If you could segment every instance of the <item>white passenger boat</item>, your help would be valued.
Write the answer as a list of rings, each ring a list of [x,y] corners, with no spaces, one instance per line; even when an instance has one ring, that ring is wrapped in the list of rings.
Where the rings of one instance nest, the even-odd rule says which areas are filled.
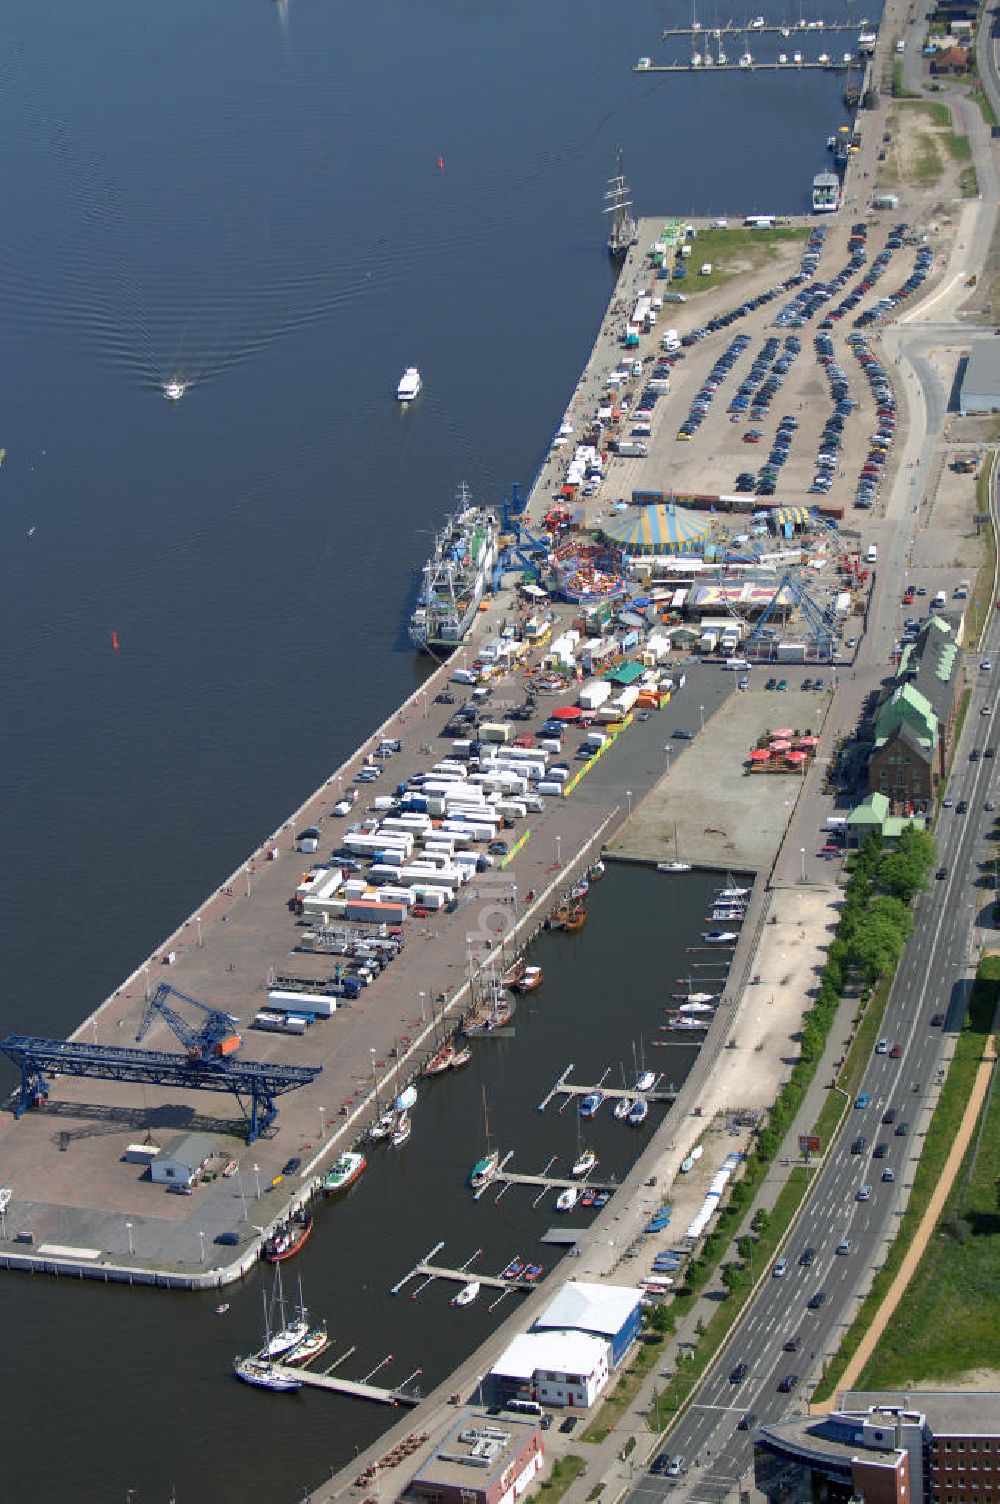
[[[166,399],[173,401],[179,401],[185,394],[188,388],[189,383],[174,378],[163,383],[161,389]]]
[[[568,1213],[576,1207],[581,1193],[578,1187],[574,1186],[565,1188],[558,1197],[555,1204],[555,1210],[560,1213]]]
[[[637,1079],[635,1088],[637,1093],[643,1093],[652,1090],[656,1083],[657,1076],[656,1072],[650,1071],[643,1071]]]
[[[481,1287],[479,1281],[472,1281],[467,1284],[452,1298],[451,1305],[461,1307],[471,1304],[479,1295]]]
[[[418,367],[407,367],[398,383],[396,395],[397,400],[403,403],[413,401],[418,396],[422,388],[422,380]]]

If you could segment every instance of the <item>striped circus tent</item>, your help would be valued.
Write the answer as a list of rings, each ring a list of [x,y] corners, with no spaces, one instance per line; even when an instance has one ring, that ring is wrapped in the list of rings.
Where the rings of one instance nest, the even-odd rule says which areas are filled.
[[[775,509],[771,514],[775,529],[780,530],[787,528],[802,530],[807,530],[813,526],[813,514],[809,508],[794,506],[783,506]]]
[[[714,522],[709,515],[661,504],[652,506],[630,507],[602,527],[605,535],[629,554],[680,554],[700,551],[709,537]]]

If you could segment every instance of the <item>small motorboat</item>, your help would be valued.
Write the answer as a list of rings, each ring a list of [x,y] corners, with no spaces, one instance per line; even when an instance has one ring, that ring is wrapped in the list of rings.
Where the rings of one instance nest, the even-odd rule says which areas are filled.
[[[555,1210],[560,1213],[568,1213],[576,1207],[580,1196],[580,1189],[574,1186],[565,1188],[558,1196],[555,1205]]]
[[[586,921],[586,907],[582,902],[578,902],[569,912],[562,925],[564,932],[573,933],[581,930]]]
[[[606,869],[605,864],[600,859],[592,864],[588,870],[588,877],[591,882],[598,881],[605,875]]]
[[[525,966],[521,976],[513,985],[515,991],[525,993],[535,990],[540,986],[543,980],[543,972],[541,966]]]
[[[406,1144],[411,1134],[412,1128],[412,1123],[408,1113],[404,1111],[399,1114],[396,1124],[391,1136],[391,1143],[394,1148],[399,1148]]]
[[[610,1192],[604,1191],[597,1191],[594,1196],[594,1205],[595,1209],[599,1209],[607,1205],[610,1198]]]
[[[404,403],[412,401],[417,397],[422,389],[422,380],[418,367],[407,367],[398,383],[396,395],[397,400]]]
[[[621,1096],[616,1101],[614,1109],[614,1115],[615,1119],[621,1121],[627,1119],[633,1105],[633,1099],[627,1096]]]
[[[590,1190],[584,1190],[580,1199],[580,1205],[585,1208],[589,1208],[593,1207],[595,1193]]]
[[[322,1187],[324,1194],[331,1196],[344,1192],[357,1180],[367,1167],[367,1160],[364,1154],[348,1151],[344,1151],[330,1168],[323,1180]]]
[[[312,1234],[314,1223],[313,1214],[305,1208],[301,1208],[290,1217],[279,1222],[272,1233],[264,1241],[262,1248],[262,1256],[267,1262],[280,1263],[289,1259],[299,1252]]]
[[[524,1270],[523,1277],[527,1282],[534,1282],[542,1275],[544,1266],[537,1264],[527,1264]]]
[[[639,1097],[634,1103],[627,1119],[628,1126],[635,1127],[640,1127],[645,1122],[648,1115],[648,1104],[644,1097]]]
[[[525,1267],[525,1263],[520,1257],[516,1256],[510,1262],[501,1272],[501,1279],[514,1280],[524,1277]]]
[[[736,887],[732,886],[718,890],[716,894],[716,900],[724,899],[742,899],[748,896],[751,890],[745,887]]]
[[[662,873],[682,873],[691,871],[691,864],[678,860],[672,860],[664,862],[657,863],[656,870]]]
[[[578,1111],[581,1117],[593,1117],[599,1109],[603,1100],[602,1094],[598,1092],[590,1092],[580,1098]]]
[[[396,1115],[392,1110],[384,1113],[371,1126],[368,1131],[368,1139],[372,1142],[383,1142],[391,1138],[395,1127]]]
[[[718,930],[711,930],[707,932],[703,932],[702,938],[708,944],[723,944],[734,943],[738,938],[737,932],[732,931]]]
[[[176,378],[173,378],[163,383],[161,389],[165,398],[172,401],[178,401],[182,399],[188,389],[189,383]]]
[[[478,1297],[481,1287],[479,1281],[470,1281],[452,1298],[451,1305],[458,1307],[463,1307],[471,1304]]]
[[[589,1147],[580,1154],[571,1169],[571,1176],[575,1179],[581,1179],[590,1173],[596,1166],[598,1162],[597,1154]]]
[[[643,1093],[652,1090],[656,1083],[657,1077],[657,1073],[650,1071],[643,1071],[637,1079],[635,1088],[638,1093]]]
[[[218,1317],[225,1314],[230,1310],[230,1305],[227,1301],[226,1303],[222,1303],[216,1306],[215,1313]]]

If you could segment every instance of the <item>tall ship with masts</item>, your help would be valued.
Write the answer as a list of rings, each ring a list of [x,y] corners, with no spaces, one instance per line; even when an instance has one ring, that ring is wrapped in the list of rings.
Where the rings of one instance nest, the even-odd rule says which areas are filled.
[[[410,618],[410,638],[419,651],[451,650],[462,641],[473,621],[497,560],[500,529],[497,517],[490,511],[473,505],[468,487],[463,481],[459,489],[457,508],[435,540],[433,551],[423,570],[423,578],[416,606]]]
[[[607,242],[609,253],[613,259],[622,259],[638,238],[638,227],[632,212],[633,206],[628,185],[623,174],[623,153],[619,147],[616,163],[616,172],[608,181],[608,187],[604,197],[608,202],[604,212],[612,217]]]

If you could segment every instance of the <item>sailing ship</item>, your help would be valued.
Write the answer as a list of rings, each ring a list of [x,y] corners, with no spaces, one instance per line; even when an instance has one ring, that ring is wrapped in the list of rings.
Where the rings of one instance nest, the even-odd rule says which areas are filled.
[[[277,1392],[292,1392],[300,1390],[303,1386],[303,1381],[293,1374],[280,1373],[269,1364],[253,1357],[234,1358],[233,1365],[234,1375],[243,1382],[253,1386]]]
[[[412,1123],[408,1111],[403,1111],[397,1114],[395,1125],[391,1135],[391,1143],[394,1148],[399,1148],[405,1145],[411,1135]]]
[[[490,1034],[508,1025],[512,1021],[516,1008],[516,1000],[508,996],[501,983],[491,982],[489,995],[478,1002],[462,1024],[462,1029],[465,1036],[476,1037]]]
[[[502,975],[502,985],[516,992],[525,993],[535,990],[542,983],[543,977],[542,967],[527,964],[522,957]]]
[[[665,873],[682,873],[691,871],[691,864],[683,861],[679,856],[677,826],[675,822],[673,829],[674,858],[657,864],[657,871]]]
[[[269,1306],[266,1290],[262,1294],[264,1313],[264,1345],[253,1357],[263,1362],[287,1361],[308,1335],[309,1328],[305,1310],[302,1304],[301,1283],[299,1287],[299,1314],[290,1321],[287,1319],[279,1266],[275,1271],[275,1281]],[[280,1326],[272,1332],[272,1320],[276,1318],[281,1322]]]
[[[469,490],[464,481],[459,488],[457,509],[436,538],[430,559],[424,566],[422,583],[409,626],[411,640],[418,651],[450,650],[463,640],[477,612],[484,593],[489,585],[498,554],[499,523],[494,514],[472,504]]]
[[[472,1052],[467,1046],[459,1048],[453,1039],[449,1039],[440,1047],[426,1064],[421,1073],[424,1078],[430,1078],[443,1073],[461,1068],[471,1060]]]
[[[599,1092],[590,1092],[580,1097],[578,1110],[581,1117],[593,1117],[599,1109],[603,1100],[603,1095]]]
[[[608,202],[603,213],[611,215],[611,221],[607,242],[608,251],[613,259],[622,259],[638,238],[637,224],[632,212],[633,205],[623,171],[623,152],[618,148],[615,173],[608,181],[608,187],[604,196]]]
[[[487,1097],[484,1086],[482,1095],[485,1153],[474,1165],[469,1178],[470,1187],[476,1192],[486,1188],[496,1175],[499,1165],[499,1150],[492,1145],[489,1126]]]

